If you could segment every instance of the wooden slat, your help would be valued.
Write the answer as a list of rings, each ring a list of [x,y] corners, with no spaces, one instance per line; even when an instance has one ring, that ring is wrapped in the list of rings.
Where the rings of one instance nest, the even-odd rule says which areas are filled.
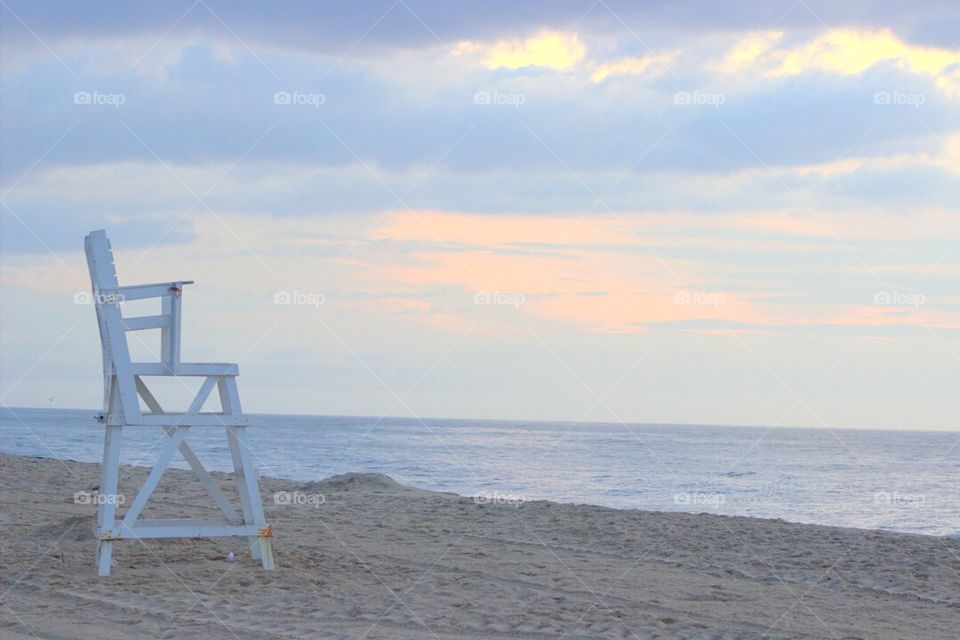
[[[139,300],[173,295],[175,291],[171,289],[172,283],[165,283],[165,284],[121,286],[110,290],[101,290],[101,295],[110,299],[115,298],[122,302]]]
[[[131,301],[173,295],[181,291],[183,285],[192,284],[192,281],[174,281],[174,282],[119,286],[112,288],[100,288],[100,294],[107,298],[115,296],[121,301]]]
[[[122,426],[106,426],[103,458],[99,494],[110,498],[114,497],[118,494],[119,460]],[[107,576],[110,572],[112,556],[112,543],[98,543],[96,558],[99,576]],[[101,502],[98,508],[97,523],[101,528],[106,524],[113,524],[116,511],[116,500],[109,499]]]
[[[262,528],[256,525],[233,524],[225,520],[202,519],[188,519],[150,520],[144,519],[136,521],[131,527],[124,526],[122,522],[116,520],[112,534],[114,538],[147,538],[202,537],[257,536]]]
[[[173,370],[164,363],[156,362],[136,362],[130,364],[132,375],[165,376],[235,376],[239,375],[238,365],[231,363],[181,363]]]
[[[128,368],[130,357],[119,305],[104,303],[106,291],[117,291],[117,277],[110,244],[103,229],[89,233],[85,240],[85,248],[95,297],[94,301],[100,327],[103,354],[105,362],[110,361],[116,385],[115,393],[118,393],[124,421],[135,422],[139,419],[140,409],[132,377]],[[113,412],[113,407],[104,407],[108,411]]]
[[[151,316],[145,316],[122,319],[126,331],[145,330],[163,328],[169,326],[171,321],[170,316],[166,315],[153,315]]]
[[[249,419],[243,415],[229,415],[214,413],[185,414],[181,413],[165,413],[163,414],[143,414],[137,423],[124,423],[137,426],[249,426]]]

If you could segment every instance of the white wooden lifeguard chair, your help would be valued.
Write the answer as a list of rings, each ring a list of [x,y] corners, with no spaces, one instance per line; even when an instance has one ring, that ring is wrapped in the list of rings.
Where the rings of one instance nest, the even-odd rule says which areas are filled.
[[[247,418],[242,414],[237,385],[238,365],[222,363],[184,363],[180,361],[181,295],[185,281],[119,287],[109,240],[102,229],[86,235],[85,247],[103,353],[104,414],[98,418],[106,425],[95,534],[97,539],[96,562],[100,576],[110,575],[113,542],[125,539],[240,536],[248,538],[253,559],[261,560],[266,571],[275,568],[271,547],[272,530],[265,522],[256,473],[246,435]],[[149,520],[138,517],[178,449],[224,515],[221,520],[173,519]],[[123,428],[160,425],[168,436],[154,466],[122,518],[117,519],[119,456]],[[239,515],[184,439],[193,427],[226,427],[241,506]],[[165,412],[143,380],[149,376],[193,376],[206,377],[190,406],[182,413]],[[132,362],[125,332],[160,328],[160,362]],[[160,298],[162,312],[158,315],[123,318],[121,302]],[[222,411],[215,413],[201,411],[215,385],[218,389]],[[148,411],[141,410],[139,399],[143,400]]]

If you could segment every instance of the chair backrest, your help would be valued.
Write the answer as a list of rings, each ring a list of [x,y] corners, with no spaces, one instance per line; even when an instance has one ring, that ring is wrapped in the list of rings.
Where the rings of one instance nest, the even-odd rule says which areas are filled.
[[[141,414],[134,375],[135,368],[131,360],[126,334],[130,331],[160,329],[159,375],[176,375],[180,365],[180,335],[181,289],[185,281],[119,287],[111,245],[103,229],[89,232],[85,239],[85,252],[92,285],[93,300],[97,316],[102,348],[105,390],[104,395],[104,412],[114,413],[121,407],[128,424],[140,420]],[[161,298],[161,314],[128,318],[122,317],[121,302],[143,299]]]
[[[118,281],[110,242],[103,229],[90,232],[85,238],[85,251],[92,284],[95,292],[99,289],[114,289],[118,287]]]
[[[92,294],[98,323],[102,352],[104,383],[104,411],[109,412],[111,403],[111,378],[114,374],[114,351],[111,347],[111,331],[107,319],[103,303],[107,299],[102,292],[118,288],[118,281],[111,246],[104,230],[95,230],[86,235],[84,243],[86,258],[92,286]],[[125,348],[126,361],[129,362],[129,351]]]

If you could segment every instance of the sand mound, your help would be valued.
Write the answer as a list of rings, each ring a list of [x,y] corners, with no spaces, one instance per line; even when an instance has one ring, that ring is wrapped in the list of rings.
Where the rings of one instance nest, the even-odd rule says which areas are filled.
[[[323,489],[344,491],[349,490],[378,491],[392,491],[403,490],[407,488],[386,475],[375,473],[348,473],[338,475],[319,481],[313,481],[303,485],[302,489]]]
[[[381,494],[406,494],[437,495],[436,493],[404,485],[399,483],[387,475],[376,473],[347,473],[333,476],[324,480],[308,482],[298,488],[304,492],[320,492],[324,493],[343,492],[351,492]]]

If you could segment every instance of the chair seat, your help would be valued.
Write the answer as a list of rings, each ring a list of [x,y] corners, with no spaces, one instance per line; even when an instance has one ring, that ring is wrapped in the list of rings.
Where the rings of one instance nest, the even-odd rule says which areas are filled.
[[[166,363],[156,362],[149,363],[131,363],[131,372],[135,375],[162,376],[239,376],[239,369],[237,364],[229,363],[179,363],[172,370]]]

